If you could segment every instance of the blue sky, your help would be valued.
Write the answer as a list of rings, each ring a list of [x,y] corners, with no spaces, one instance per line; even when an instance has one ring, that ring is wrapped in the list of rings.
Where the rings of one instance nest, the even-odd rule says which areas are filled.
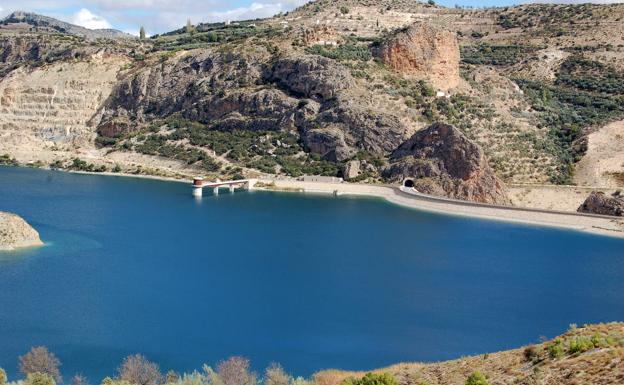
[[[288,11],[308,1],[306,0],[86,0],[82,1],[70,0],[0,0],[0,16],[5,16],[15,10],[20,10],[36,12],[90,28],[114,28],[136,34],[140,26],[144,25],[149,34],[165,32],[183,26],[188,18],[195,22],[235,20],[270,16],[282,11]],[[482,7],[512,5],[519,2],[512,0],[437,0],[440,4],[451,7],[455,5]],[[564,2],[587,2],[582,0],[560,0]],[[623,0],[603,0],[603,2],[615,2]]]

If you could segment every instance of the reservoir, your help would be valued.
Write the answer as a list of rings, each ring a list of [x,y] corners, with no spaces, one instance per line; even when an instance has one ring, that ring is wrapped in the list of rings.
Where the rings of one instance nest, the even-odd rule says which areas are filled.
[[[518,347],[565,332],[569,325],[624,320],[624,240],[569,231],[439,215],[399,207],[376,199],[252,191],[193,199],[188,184],[119,177],[73,174],[35,169],[0,167],[0,210],[18,213],[39,231],[46,247],[15,253],[0,253],[0,366],[6,369],[12,381],[17,375],[17,358],[34,346],[45,345],[60,358],[65,379],[82,372],[94,384],[114,372],[125,355],[141,353],[159,364],[162,370],[190,371],[234,355],[247,356],[259,373],[271,362],[280,362],[291,374],[307,376],[318,370],[329,368],[366,370],[404,361],[436,361]]]

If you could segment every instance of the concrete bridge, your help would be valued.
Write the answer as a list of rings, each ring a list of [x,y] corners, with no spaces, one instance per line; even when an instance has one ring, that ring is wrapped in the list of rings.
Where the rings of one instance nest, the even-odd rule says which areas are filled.
[[[203,188],[212,188],[213,195],[219,195],[219,188],[228,188],[230,193],[233,193],[237,188],[242,189],[248,190],[252,188],[255,183],[255,180],[250,179],[227,181],[222,181],[218,180],[214,182],[207,182],[202,179],[204,178],[196,177],[193,181],[192,188],[193,186],[193,197],[202,197],[203,193]]]

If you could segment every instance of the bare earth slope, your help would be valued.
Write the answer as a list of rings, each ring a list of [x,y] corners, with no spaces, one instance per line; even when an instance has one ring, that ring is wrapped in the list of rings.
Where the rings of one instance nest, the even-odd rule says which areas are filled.
[[[396,376],[400,385],[417,384],[443,385],[450,384],[464,384],[469,376],[475,371],[481,371],[492,385],[513,384],[529,385],[533,384],[552,385],[594,384],[607,385],[624,383],[624,323],[612,323],[610,324],[591,325],[580,328],[572,328],[560,337],[528,347],[437,363],[404,363],[378,370],[376,372],[389,372]],[[322,385],[338,385],[344,379],[350,377],[362,377],[364,373],[333,371],[323,371],[315,375],[316,383]]]

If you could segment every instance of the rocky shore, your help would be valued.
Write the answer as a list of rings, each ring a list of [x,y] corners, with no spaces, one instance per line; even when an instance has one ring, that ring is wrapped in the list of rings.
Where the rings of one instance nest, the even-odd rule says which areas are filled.
[[[6,212],[0,212],[0,251],[8,251],[22,248],[39,246],[43,245],[41,240],[37,231],[33,228],[23,219],[17,215]]]

